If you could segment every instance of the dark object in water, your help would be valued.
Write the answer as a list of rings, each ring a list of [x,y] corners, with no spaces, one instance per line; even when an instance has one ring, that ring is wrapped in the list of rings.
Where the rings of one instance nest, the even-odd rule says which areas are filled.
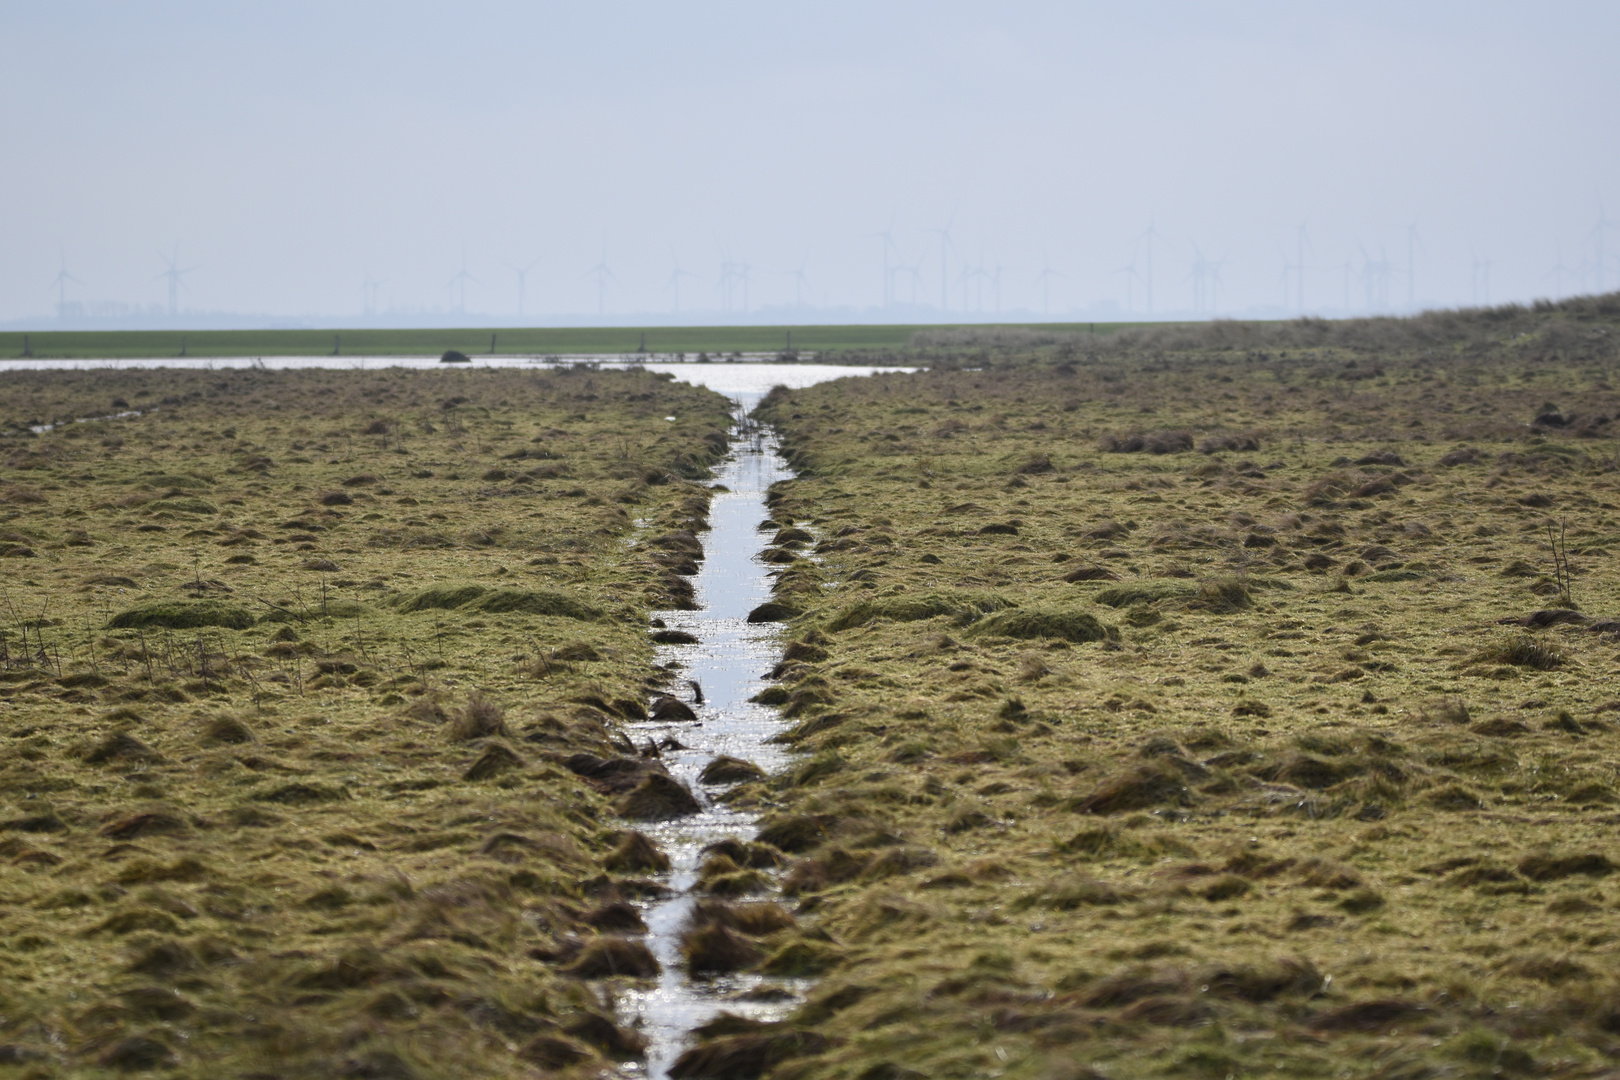
[[[670,859],[646,835],[638,831],[627,832],[618,845],[603,862],[605,869],[620,873],[643,871],[661,873],[670,870]]]
[[[440,363],[470,363],[470,359],[466,354],[454,349],[449,349],[442,354]]]
[[[617,1061],[639,1060],[645,1057],[648,1041],[638,1032],[615,1025],[610,1019],[593,1012],[585,1012],[565,1025],[564,1032],[595,1047],[607,1056]]]
[[[733,757],[723,755],[714,759],[705,767],[700,776],[700,781],[705,784],[728,784],[763,779],[764,771],[758,766],[751,762]]]
[[[669,820],[696,814],[702,811],[701,803],[683,784],[662,773],[649,773],[640,785],[621,800],[619,811],[623,817],[635,820]]]
[[[612,933],[643,934],[647,933],[647,927],[634,906],[624,901],[610,901],[599,906],[583,916],[583,922],[599,932]]]
[[[651,636],[651,640],[656,644],[669,645],[698,644],[700,639],[687,631],[668,629],[662,629],[654,632]]]
[[[690,707],[673,696],[663,695],[655,699],[649,711],[650,717],[655,720],[665,721],[698,722],[698,717]]]
[[[575,960],[563,969],[564,973],[576,978],[593,979],[615,976],[628,976],[638,978],[656,978],[661,967],[645,944],[617,937],[601,937],[592,941]]]
[[[757,606],[747,615],[747,622],[753,624],[788,621],[800,614],[799,610],[785,604],[774,601],[768,601]]]
[[[785,1029],[769,1033],[737,1035],[708,1041],[681,1054],[668,1073],[672,1080],[753,1080],[781,1062],[794,1058],[823,1052],[832,1045],[827,1038],[816,1033]]]
[[[761,950],[746,938],[733,932],[723,924],[716,922],[689,931],[683,939],[682,949],[687,961],[688,972],[695,976],[702,975],[725,974],[750,968],[764,958]]]

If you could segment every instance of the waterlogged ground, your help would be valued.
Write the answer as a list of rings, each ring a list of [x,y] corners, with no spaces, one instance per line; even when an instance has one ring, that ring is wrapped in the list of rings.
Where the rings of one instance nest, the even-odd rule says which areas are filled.
[[[777,600],[799,613],[770,700],[782,703],[803,758],[760,788],[766,836],[794,855],[781,884],[818,949],[824,982],[783,1028],[725,1031],[710,1044],[714,1060],[763,1062],[773,1077],[1609,1076],[1620,1047],[1618,942],[1620,676],[1620,461],[1616,455],[1616,305],[1344,327],[1309,324],[1249,335],[1221,326],[1111,349],[983,350],[962,370],[829,383],[768,398],[760,414],[779,427],[799,478],[772,489],[774,523],[802,534],[780,540]]]
[[[710,529],[704,536],[705,560],[694,580],[700,610],[657,612],[666,630],[692,635],[696,642],[662,645],[659,655],[693,693],[692,720],[682,715],[630,725],[633,739],[666,747],[661,756],[671,775],[689,785],[703,804],[700,812],[649,827],[648,833],[672,864],[664,880],[672,894],[653,901],[643,916],[649,928],[648,945],[664,966],[656,987],[631,989],[621,1001],[620,1012],[648,1038],[648,1075],[664,1077],[691,1040],[690,1033],[723,1012],[757,1021],[775,1021],[802,998],[806,980],[775,978],[733,968],[771,967],[764,953],[738,958],[693,973],[686,958],[703,939],[693,925],[708,914],[734,911],[744,919],[767,918],[786,930],[793,918],[773,901],[770,876],[744,868],[755,835],[758,817],[749,805],[735,805],[726,796],[736,781],[779,771],[791,760],[788,748],[772,741],[784,726],[775,709],[750,700],[765,688],[764,676],[780,658],[780,636],[775,624],[747,622],[749,614],[770,599],[770,568],[753,557],[771,539],[756,528],[766,515],[762,502],[769,485],[790,475],[771,435],[745,423],[734,434],[733,455],[715,471],[717,487],[710,505]],[[741,866],[716,845],[745,852]],[[707,893],[735,898],[730,908]]]
[[[646,1043],[613,1012],[623,989],[657,984],[637,915],[664,857],[619,816],[657,816],[665,765],[631,744],[626,731],[665,688],[689,699],[647,633],[651,613],[694,603],[687,567],[709,510],[708,467],[724,457],[731,417],[726,397],[644,371],[7,372],[0,414],[0,817],[0,1071],[43,1077],[161,1069],[167,1076],[522,1076],[637,1066]],[[29,433],[59,420],[132,414]]]
[[[642,371],[12,373],[0,422],[4,650],[0,662],[0,1058],[24,1075],[518,1076],[660,1071],[682,1078],[1611,1076],[1620,1045],[1617,914],[1620,718],[1618,303],[1604,300],[1355,323],[1183,328],[1097,340],[990,330],[931,337],[935,371],[834,381],[770,394],[761,405],[798,477],[764,475],[767,511],[709,487],[732,421],[725,398]],[[760,572],[705,559],[761,542],[781,634],[735,621],[764,595]],[[742,753],[773,728],[770,705],[789,723],[767,752]],[[29,435],[31,426],[138,412]]]

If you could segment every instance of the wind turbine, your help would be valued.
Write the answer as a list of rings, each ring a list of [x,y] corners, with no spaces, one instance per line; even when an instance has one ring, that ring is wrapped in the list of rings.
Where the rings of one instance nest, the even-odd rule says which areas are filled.
[[[170,318],[177,316],[178,310],[178,293],[182,276],[195,270],[197,267],[182,268],[178,267],[178,244],[175,244],[173,258],[160,254],[160,256],[167,264],[167,270],[155,276],[153,280],[167,279],[168,283],[169,307]]]
[[[1482,288],[1484,297],[1484,306],[1490,306],[1490,273],[1491,261],[1487,259],[1481,259],[1470,244],[1472,263],[1472,280],[1473,302],[1476,307],[1480,306],[1480,299]]]
[[[679,292],[680,278],[685,277],[695,278],[699,275],[692,272],[684,271],[680,265],[678,258],[672,249],[672,258],[674,266],[671,276],[666,283],[666,287],[672,287],[674,299],[674,313],[678,315],[680,311],[679,300]]]
[[[1209,261],[1203,256],[1198,245],[1194,244],[1195,258],[1187,279],[1193,282],[1194,301],[1193,306],[1195,313],[1213,312],[1215,287],[1220,267],[1225,261],[1224,257],[1220,262]]]
[[[1116,269],[1114,273],[1125,275],[1127,283],[1127,296],[1126,313],[1134,313],[1134,284],[1142,279],[1141,272],[1137,269],[1134,258],[1132,262],[1123,267]],[[1042,277],[1046,277],[1047,271],[1043,271]]]
[[[1544,276],[1543,281],[1548,277],[1554,278],[1555,299],[1562,299],[1564,295],[1564,281],[1567,276],[1576,276],[1577,272],[1563,264],[1561,242],[1557,246],[1557,261],[1554,267]]]
[[[889,256],[891,248],[898,250],[892,236],[893,226],[892,219],[890,225],[883,230],[866,234],[866,238],[879,238],[882,242],[883,282],[883,305],[886,308],[892,305],[892,283]]]
[[[807,257],[801,261],[798,268],[788,273],[795,279],[795,310],[802,310],[802,293],[805,283],[805,268],[807,261]]]
[[[71,282],[81,285],[85,284],[67,271],[65,260],[65,246],[61,246],[60,250],[61,260],[61,268],[49,287],[57,288],[59,292],[58,317],[63,318],[65,310],[65,284]]]
[[[919,292],[924,289],[921,270],[922,264],[920,259],[916,264],[909,264],[904,267],[910,282],[910,303],[913,308],[917,307]]]
[[[376,315],[378,291],[382,282],[372,277],[368,271],[363,270],[362,291],[363,315],[370,316]]]
[[[524,315],[525,301],[525,284],[526,274],[540,261],[536,259],[521,268],[511,263],[505,264],[517,275],[518,285],[518,314],[520,318]]]
[[[1213,315],[1219,312],[1219,290],[1221,286],[1221,272],[1229,258],[1224,254],[1220,259],[1210,264],[1208,270],[1210,285],[1209,299],[1210,303],[1210,313]]]
[[[1362,279],[1365,292],[1366,306],[1368,310],[1388,310],[1390,306],[1389,293],[1390,280],[1398,272],[1388,258],[1387,252],[1381,249],[1381,258],[1377,261],[1372,260],[1364,247],[1358,244],[1363,260]]]
[[[1415,251],[1421,242],[1418,233],[1417,225],[1414,221],[1407,228],[1408,260],[1407,264],[1408,290],[1407,306],[1409,310],[1415,310],[1417,306],[1415,296]]]
[[[731,308],[732,285],[734,274],[734,266],[729,257],[728,253],[722,250],[722,258],[720,276],[717,287],[721,295],[721,311],[729,312]]]
[[[926,230],[939,236],[941,243],[941,312],[948,311],[948,296],[947,253],[953,246],[950,235],[951,227],[954,221],[954,214],[944,227]]]
[[[1146,312],[1150,317],[1153,312],[1153,247],[1156,242],[1167,243],[1161,234],[1157,233],[1156,226],[1151,221],[1148,229],[1137,238],[1137,245],[1140,249],[1145,243],[1146,267],[1145,285],[1146,293]],[[1133,251],[1132,265],[1135,265],[1135,255]]]
[[[1043,249],[1043,268],[1037,278],[1042,287],[1043,295],[1043,318],[1049,318],[1050,311],[1049,298],[1049,286],[1051,278],[1063,276],[1058,272],[1054,271],[1050,268],[1047,253]],[[1127,311],[1131,305],[1128,298]]]
[[[991,276],[986,268],[984,247],[982,243],[978,263],[974,270],[975,282],[975,301],[976,311],[982,314],[983,306],[983,289],[984,283],[991,280]]]
[[[599,306],[599,317],[605,313],[605,297],[608,280],[618,281],[605,261],[605,247],[602,258],[596,265],[586,272],[586,276],[596,276],[598,285]]]
[[[1305,226],[1301,224],[1297,229],[1297,261],[1290,261],[1285,247],[1278,246],[1283,259],[1283,308],[1289,307],[1289,295],[1292,282],[1297,282],[1297,310],[1303,314],[1305,308],[1304,301],[1304,269],[1303,254],[1306,244]]]
[[[463,249],[461,269],[448,281],[448,286],[453,289],[459,287],[459,305],[458,312],[465,315],[465,285],[470,280],[475,284],[481,284],[478,280],[467,272],[465,265],[465,253]]]
[[[958,281],[962,302],[963,313],[966,313],[968,308],[968,296],[969,282],[973,275],[973,269],[965,261],[960,268],[958,276]]]
[[[1298,294],[1298,311],[1303,315],[1306,309],[1305,298],[1304,274],[1306,267],[1304,260],[1304,252],[1308,244],[1306,225],[1302,222],[1296,229],[1296,261],[1292,267],[1297,276]]]
[[[1602,294],[1605,290],[1605,274],[1607,266],[1604,243],[1606,231],[1611,228],[1620,228],[1620,223],[1607,219],[1601,199],[1599,199],[1599,218],[1589,233],[1588,238],[1594,246],[1594,265],[1596,276],[1596,292]]]

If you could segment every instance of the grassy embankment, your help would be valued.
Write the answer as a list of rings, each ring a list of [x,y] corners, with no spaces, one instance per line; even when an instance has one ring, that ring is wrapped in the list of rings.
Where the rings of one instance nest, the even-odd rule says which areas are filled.
[[[805,964],[827,974],[786,1029],[715,1024],[707,1062],[778,1062],[771,1077],[1608,1076],[1620,1047],[1619,624],[1620,478],[1619,297],[1557,306],[1347,323],[1170,330],[1023,351],[968,331],[920,345],[977,349],[969,369],[841,381],[774,396],[763,407],[804,476],[775,489],[773,525],[801,530],[780,537],[778,601],[799,610],[776,688],[807,758],[786,775],[738,791],[768,811],[763,835],[796,855],[782,882],[810,929]]]
[[[649,974],[650,955],[634,941],[636,878],[659,861],[612,826],[619,798],[660,766],[654,760],[592,784],[568,767],[634,753],[618,729],[661,683],[646,630],[648,611],[678,603],[691,588],[668,564],[686,560],[709,496],[697,479],[725,448],[726,400],[643,372],[234,372],[6,373],[0,457],[0,1073],[42,1077],[111,1075],[161,1067],[164,1075],[316,1077],[528,1076],[571,1064],[587,1072],[638,1053],[639,1037],[611,1022],[611,979]],[[20,427],[128,408],[155,410],[137,418],[74,424],[36,438]]]
[[[758,326],[714,327],[444,329],[347,329],[231,331],[113,331],[0,333],[0,369],[5,358],[99,358],[299,356],[389,356],[440,355],[451,348],[473,356],[492,352],[523,355],[622,355],[642,351],[663,354],[775,353],[791,348],[800,353],[846,352],[885,353],[908,348],[914,334],[933,328],[905,325],[851,326]],[[1091,330],[1092,324],[1039,328],[1040,332]],[[1096,334],[1116,331],[1121,324],[1094,324]]]

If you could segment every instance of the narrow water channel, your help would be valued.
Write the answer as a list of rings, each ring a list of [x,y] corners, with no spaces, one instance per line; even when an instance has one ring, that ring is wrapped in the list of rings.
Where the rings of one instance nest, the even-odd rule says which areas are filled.
[[[792,474],[778,453],[775,437],[740,420],[733,432],[732,454],[716,471],[716,483],[729,490],[715,492],[710,508],[710,530],[703,538],[705,557],[694,583],[701,610],[656,612],[668,627],[694,634],[700,644],[659,647],[659,662],[684,665],[676,674],[683,699],[693,701],[687,678],[701,686],[703,702],[691,704],[700,722],[632,724],[632,736],[638,744],[674,740],[684,748],[664,751],[664,761],[672,775],[688,785],[704,805],[702,814],[643,828],[670,857],[672,868],[664,880],[673,894],[649,903],[642,915],[649,929],[647,944],[664,969],[655,988],[629,992],[620,1003],[621,1020],[637,1024],[649,1041],[647,1075],[662,1079],[686,1045],[687,1033],[724,1010],[759,1020],[776,1020],[795,1005],[805,987],[799,981],[737,975],[692,980],[685,971],[679,944],[697,898],[692,891],[706,846],[727,838],[749,841],[757,829],[756,815],[715,801],[725,788],[703,786],[698,776],[712,759],[723,754],[753,762],[769,773],[779,770],[788,760],[782,748],[766,741],[783,726],[775,709],[748,701],[765,685],[763,677],[780,656],[780,631],[772,625],[747,624],[749,610],[771,598],[768,567],[756,559],[769,537],[756,528],[767,515],[764,499],[769,485]]]

